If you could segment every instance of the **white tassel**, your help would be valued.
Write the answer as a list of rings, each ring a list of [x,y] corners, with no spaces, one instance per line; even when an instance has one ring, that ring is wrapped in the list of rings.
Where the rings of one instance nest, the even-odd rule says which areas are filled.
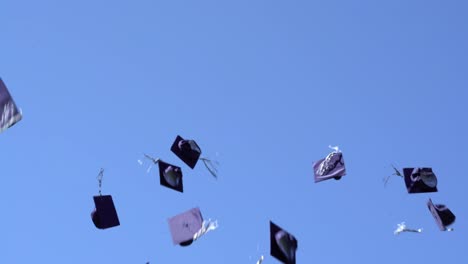
[[[153,165],[158,163],[160,159],[158,158],[156,159],[146,154],[144,154],[144,157],[153,162],[148,166],[147,171],[148,174],[151,170]],[[144,165],[144,161],[139,159],[136,161],[141,165],[139,166],[143,166]]]
[[[405,222],[401,222],[403,223],[397,224],[397,228],[394,232],[395,235],[397,235],[403,232],[411,232],[420,233],[422,232],[422,228],[418,229],[411,229],[406,227]]]
[[[335,153],[341,152],[341,149],[340,151],[339,146],[333,146],[329,145],[328,147],[333,150],[334,150]]]
[[[196,240],[210,231],[218,228],[218,225],[217,220],[213,221],[210,219],[207,221],[204,220],[202,223],[202,226],[198,232],[194,234],[193,239],[194,240]]]

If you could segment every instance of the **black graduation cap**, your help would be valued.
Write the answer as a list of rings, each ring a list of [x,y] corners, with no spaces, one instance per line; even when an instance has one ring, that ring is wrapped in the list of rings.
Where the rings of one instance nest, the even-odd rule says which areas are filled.
[[[201,154],[201,150],[200,148],[194,140],[186,140],[182,138],[182,137],[178,135],[175,140],[171,147],[171,151],[176,155],[188,166],[193,169],[197,163],[199,159]]]
[[[92,220],[96,227],[100,229],[104,229],[120,225],[117,213],[111,195],[99,195],[93,197],[95,205],[95,209],[91,214]]]
[[[160,177],[160,184],[168,188],[181,192],[183,192],[183,190],[182,171],[180,167],[158,160],[159,173]]]
[[[272,222],[270,220],[270,254],[282,262],[286,264],[296,264],[296,251],[298,246],[296,238]]]
[[[403,168],[404,178],[408,193],[420,193],[437,192],[437,179],[431,168]]]
[[[168,219],[169,226],[172,238],[174,244],[178,244],[182,246],[187,246],[193,243],[195,234],[202,228],[203,224],[203,218],[201,214],[200,209],[196,207]]]
[[[448,226],[455,222],[456,217],[455,216],[445,205],[441,204],[433,204],[432,200],[430,198],[427,203],[428,208],[432,214],[438,226],[441,231],[452,231],[453,229],[446,227]]]

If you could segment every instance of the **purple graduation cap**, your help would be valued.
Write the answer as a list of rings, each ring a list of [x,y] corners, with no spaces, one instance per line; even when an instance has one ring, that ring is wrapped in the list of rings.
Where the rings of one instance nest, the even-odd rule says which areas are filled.
[[[104,229],[120,225],[117,213],[111,195],[99,195],[94,197],[95,209],[91,214],[92,220],[95,226],[99,229]]]
[[[431,168],[403,168],[404,178],[408,193],[420,193],[437,192],[437,179]]]
[[[342,176],[346,175],[345,165],[342,153],[337,147],[329,147],[335,150],[330,153],[323,159],[318,160],[313,164],[315,183],[319,182],[333,178],[338,181]]]
[[[182,172],[180,167],[159,160],[158,163],[160,179],[160,184],[168,188],[181,192],[183,192]]]
[[[203,218],[201,214],[200,209],[197,207],[168,219],[169,226],[172,238],[174,244],[178,244],[182,246],[186,246],[191,245],[194,239],[194,235],[202,228],[203,224]]]
[[[18,109],[10,94],[1,78],[0,79],[0,132],[1,132],[12,126],[18,122],[22,119],[22,114]]]
[[[451,228],[447,228],[447,225],[448,226],[455,222],[456,217],[455,216],[445,205],[439,204],[433,204],[432,200],[430,198],[427,203],[428,208],[432,214],[438,226],[441,231],[450,231],[454,230]]]
[[[194,140],[186,140],[182,138],[182,137],[178,135],[175,140],[171,147],[171,151],[176,155],[187,165],[191,168],[193,169],[197,163],[199,159],[201,154],[201,150],[200,148]]]
[[[296,256],[295,258],[297,247],[298,247],[296,238],[272,222],[270,220],[270,254],[282,262],[286,264],[296,264]]]

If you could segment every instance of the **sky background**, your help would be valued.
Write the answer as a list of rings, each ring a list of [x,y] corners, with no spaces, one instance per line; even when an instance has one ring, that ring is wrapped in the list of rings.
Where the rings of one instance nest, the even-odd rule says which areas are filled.
[[[1,0],[0,5],[0,75],[24,115],[23,120],[0,135],[1,183],[0,192],[0,263],[199,263],[254,264],[261,255],[265,256],[264,264],[280,262],[269,255],[269,220],[273,221],[298,239],[297,263],[466,263],[467,224],[466,157],[468,126],[466,120],[468,93],[468,1],[402,0],[316,1],[241,0],[155,1],[149,0],[117,1]],[[218,219],[219,227],[188,247],[173,246],[167,222],[168,218],[198,206],[205,218]],[[438,178],[438,193],[408,195],[402,179],[393,177],[385,188],[382,179],[393,172],[391,163],[398,167],[432,167]],[[219,160],[219,178],[213,178],[201,164],[192,171],[169,150],[176,135],[197,140],[205,156]],[[104,230],[95,229],[90,216],[99,187],[96,177],[101,167],[105,169],[102,192],[113,196],[121,226]],[[137,161],[146,153],[182,167],[184,174],[184,194],[160,186],[157,170],[146,171]],[[314,183],[312,163],[330,153],[329,145],[340,145],[348,174],[340,180]],[[455,232],[440,232],[426,205],[428,198],[448,206],[456,215]],[[403,221],[410,227],[423,228],[423,233],[392,235],[396,225]]]

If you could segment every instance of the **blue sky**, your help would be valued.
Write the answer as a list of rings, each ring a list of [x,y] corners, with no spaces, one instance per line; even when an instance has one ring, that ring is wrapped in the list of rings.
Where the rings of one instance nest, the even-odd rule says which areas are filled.
[[[266,263],[280,263],[269,255],[269,220],[273,221],[298,238],[297,263],[461,263],[465,258],[467,204],[465,165],[468,127],[466,123],[468,72],[468,22],[466,1],[399,0],[387,1],[265,1],[181,1],[40,1],[3,0],[0,4],[0,75],[24,115],[23,120],[0,135],[2,176],[0,201],[4,216],[0,219],[1,263],[254,263],[263,253]],[[200,207],[204,217],[218,220],[220,227],[184,249],[172,243],[166,219],[196,206]],[[392,173],[391,163],[399,167],[431,166],[439,179],[439,193],[408,195],[401,179],[394,177],[384,189],[382,178]],[[218,181],[210,176],[200,163],[192,172],[169,149],[177,134],[197,140],[205,156],[216,157],[220,164]],[[106,230],[96,230],[89,215],[94,207],[92,196],[98,193],[96,177],[101,167],[105,168],[103,194],[112,194],[122,226]],[[184,174],[184,194],[161,187],[155,169],[148,173],[137,162],[144,152],[182,166]],[[339,181],[313,182],[312,163],[328,154],[328,145],[339,145],[343,152],[348,174]],[[447,205],[456,215],[455,232],[440,232],[426,207],[427,198]],[[402,221],[412,227],[425,229],[422,234],[393,235],[396,224]]]

